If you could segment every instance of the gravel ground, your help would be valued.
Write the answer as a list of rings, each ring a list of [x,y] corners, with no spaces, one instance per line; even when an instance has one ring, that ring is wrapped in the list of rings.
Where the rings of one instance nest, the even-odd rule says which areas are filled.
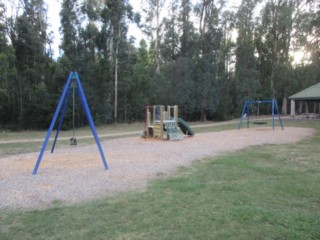
[[[22,154],[0,159],[0,208],[10,209],[15,208],[42,208],[52,206],[52,201],[58,200],[68,204],[76,203],[113,195],[120,192],[146,188],[149,180],[155,178],[159,173],[170,174],[179,166],[188,166],[195,160],[241,149],[252,145],[293,143],[312,135],[315,130],[303,128],[287,128],[283,131],[278,129],[274,131],[269,127],[245,129],[198,134],[180,141],[163,141],[150,139],[146,140],[136,137],[116,139],[102,142],[102,146],[110,169],[105,171],[96,145],[82,146],[73,146],[69,148],[59,150],[59,144],[53,154],[46,150],[36,176],[31,174],[39,153]]]

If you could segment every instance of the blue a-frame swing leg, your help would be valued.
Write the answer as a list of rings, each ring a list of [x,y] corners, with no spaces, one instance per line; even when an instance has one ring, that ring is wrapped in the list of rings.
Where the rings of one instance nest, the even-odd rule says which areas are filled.
[[[72,73],[70,73],[69,77],[63,91],[53,118],[52,120],[48,131],[44,142],[42,147],[37,161],[32,174],[35,175],[37,172],[42,158],[47,145],[51,134],[53,129],[59,113],[64,99],[65,99],[66,94],[72,78]]]
[[[94,137],[100,153],[105,170],[108,170],[108,165],[105,158],[102,147],[101,146],[99,138],[95,128],[95,126],[90,112],[86,99],[78,74],[75,71],[74,75],[75,73],[78,88],[78,92],[80,95],[81,102],[85,111],[88,121]]]
[[[250,111],[246,111],[248,106],[247,105],[249,104],[248,101],[245,101],[241,115],[239,124],[238,125],[238,129],[242,128],[241,127],[243,118],[245,113],[246,113],[246,123],[248,129],[249,127],[249,123]]]
[[[78,74],[75,72],[71,72],[68,79],[63,91],[53,118],[48,131],[44,142],[39,155],[32,174],[34,175],[37,174],[38,169],[51,134],[59,114],[63,101],[65,101],[65,105],[60,119],[59,124],[55,138],[54,144],[51,151],[52,153],[62,124],[63,119],[67,106],[70,96],[70,90],[66,98],[67,93],[70,88],[71,80],[76,78],[77,84],[77,91],[79,96],[87,118],[99,150],[103,163],[105,169],[108,170],[108,165],[105,158],[100,142],[99,138],[97,134],[91,114],[88,106],[82,86]]]
[[[240,118],[240,121],[238,125],[238,129],[240,129],[242,122],[242,121],[246,107],[246,101],[245,104],[244,104]]]
[[[275,106],[279,120],[282,130],[284,130],[282,121],[280,112],[279,111],[276,99],[274,99],[275,103]]]
[[[272,129],[274,130],[275,125],[274,120],[274,115],[275,103],[275,99],[272,99]]]

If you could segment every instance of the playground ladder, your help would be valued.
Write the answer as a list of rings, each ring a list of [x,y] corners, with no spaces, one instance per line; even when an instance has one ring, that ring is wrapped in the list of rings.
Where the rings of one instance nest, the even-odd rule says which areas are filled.
[[[179,136],[177,129],[177,125],[175,121],[166,121],[165,123],[164,121],[165,128],[169,137],[170,140],[181,140],[182,138],[183,137]]]

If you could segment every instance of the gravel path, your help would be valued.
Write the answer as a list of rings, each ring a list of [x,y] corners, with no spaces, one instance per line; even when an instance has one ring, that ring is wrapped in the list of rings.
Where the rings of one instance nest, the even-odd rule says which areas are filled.
[[[50,207],[55,199],[70,204],[113,195],[120,192],[146,188],[149,180],[154,178],[160,173],[171,173],[180,165],[189,165],[195,160],[245,148],[252,145],[293,143],[312,135],[315,130],[303,128],[286,128],[284,132],[278,129],[274,131],[269,128],[252,128],[199,134],[181,141],[163,141],[150,139],[146,140],[136,137],[116,139],[102,142],[102,146],[104,150],[110,170],[105,171],[96,145],[82,146],[84,147],[74,146],[64,149],[56,148],[55,153],[45,152],[37,175],[31,174],[39,153],[34,153],[12,156],[0,159],[0,208],[37,208]]]

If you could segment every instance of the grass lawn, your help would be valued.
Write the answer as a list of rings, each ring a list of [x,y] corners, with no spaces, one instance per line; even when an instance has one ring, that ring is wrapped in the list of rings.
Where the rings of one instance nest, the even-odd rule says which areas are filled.
[[[147,190],[121,194],[116,197],[103,199],[86,203],[69,206],[56,202],[53,208],[43,210],[17,211],[0,210],[0,239],[184,239],[320,239],[320,121],[295,122],[285,121],[284,126],[314,127],[317,131],[315,136],[296,144],[280,145],[268,145],[252,147],[219,157],[202,159],[195,162],[191,168],[181,167],[174,176],[151,182]]]

